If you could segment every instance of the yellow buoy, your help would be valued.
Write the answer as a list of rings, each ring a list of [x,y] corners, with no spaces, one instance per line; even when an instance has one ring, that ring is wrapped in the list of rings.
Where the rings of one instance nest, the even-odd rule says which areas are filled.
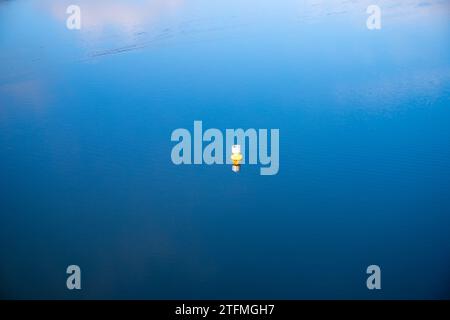
[[[240,162],[242,161],[243,157],[243,156],[241,153],[241,149],[240,145],[232,145],[232,152],[231,159],[233,163],[232,169],[234,172],[238,172],[240,168]]]

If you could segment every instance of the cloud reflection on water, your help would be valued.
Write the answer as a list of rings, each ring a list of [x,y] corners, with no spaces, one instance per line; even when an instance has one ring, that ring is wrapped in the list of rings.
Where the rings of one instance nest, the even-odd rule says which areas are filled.
[[[183,4],[184,0],[155,0],[133,1],[112,1],[100,0],[98,1],[83,1],[79,2],[82,14],[82,27],[81,31],[96,31],[100,32],[105,29],[110,27],[119,29],[123,32],[132,31],[138,26],[143,25],[148,25],[156,21],[162,16],[170,13],[177,9]],[[61,20],[67,19],[66,9],[74,1],[66,0],[64,1],[46,1],[43,5],[49,7],[53,15]]]

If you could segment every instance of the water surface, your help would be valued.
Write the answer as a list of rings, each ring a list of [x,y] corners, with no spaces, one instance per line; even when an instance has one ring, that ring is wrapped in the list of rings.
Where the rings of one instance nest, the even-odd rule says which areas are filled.
[[[179,0],[105,1],[77,0],[82,10],[82,30],[66,29],[66,9],[73,1],[12,1],[0,1],[0,297],[17,299],[30,298],[249,299],[450,298],[450,1],[430,0],[377,1],[382,10],[382,30],[366,29],[366,8],[373,1],[236,1]],[[177,128],[193,129],[193,120],[202,120],[205,128],[280,128],[280,172],[274,176],[259,176],[259,166],[244,166],[238,175],[228,166],[175,166],[170,159],[172,131]],[[82,268],[82,291],[66,290],[66,266],[76,264]],[[382,291],[366,290],[366,268],[373,263],[382,268]]]

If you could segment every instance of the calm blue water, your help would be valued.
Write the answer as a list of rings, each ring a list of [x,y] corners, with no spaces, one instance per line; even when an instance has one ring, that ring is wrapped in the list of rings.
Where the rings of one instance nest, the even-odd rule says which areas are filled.
[[[450,1],[426,0],[376,1],[382,10],[382,30],[366,29],[366,7],[374,1],[237,1],[178,0],[130,1],[76,1],[82,11],[82,30],[66,29],[66,7],[75,1],[9,1],[0,1],[0,298],[97,298],[182,299],[201,298],[369,299],[450,298]],[[280,172],[274,176],[259,176],[259,166],[245,166],[236,175],[228,165],[176,166],[171,162],[171,132],[178,127],[193,130],[193,120],[202,120],[204,128],[280,128]],[[375,263],[382,269],[382,291],[369,291],[366,287],[366,268]],[[82,291],[66,290],[66,266],[78,264],[82,271]]]

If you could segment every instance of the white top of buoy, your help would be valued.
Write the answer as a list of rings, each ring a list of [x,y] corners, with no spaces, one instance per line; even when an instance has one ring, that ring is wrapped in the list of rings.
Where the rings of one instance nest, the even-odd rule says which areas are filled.
[[[239,145],[232,145],[232,152],[233,154],[237,154],[241,152],[241,146]]]

